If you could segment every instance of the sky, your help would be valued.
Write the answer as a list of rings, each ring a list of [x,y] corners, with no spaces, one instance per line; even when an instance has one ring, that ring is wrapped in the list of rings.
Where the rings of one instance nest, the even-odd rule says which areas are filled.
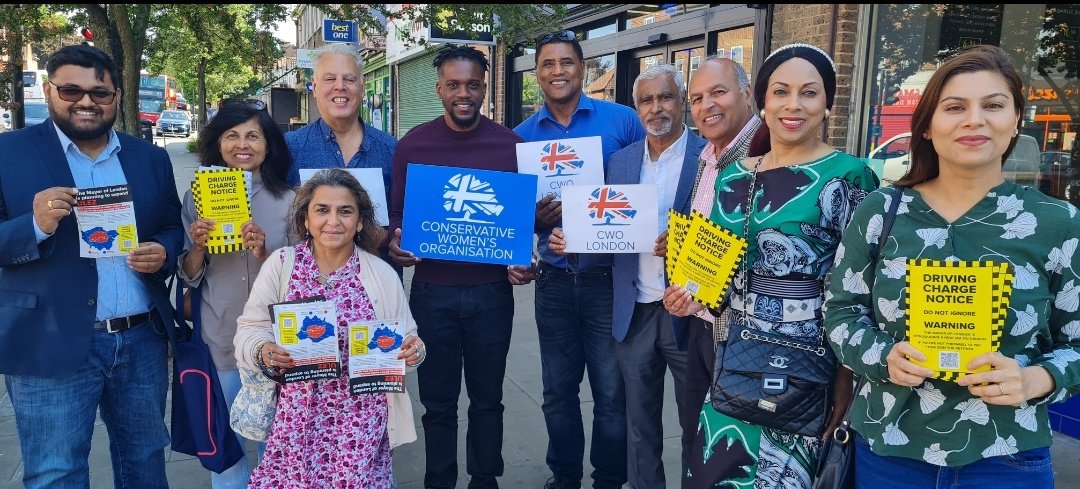
[[[277,25],[277,29],[274,36],[283,41],[294,44],[296,43],[296,27],[293,19],[288,18]]]

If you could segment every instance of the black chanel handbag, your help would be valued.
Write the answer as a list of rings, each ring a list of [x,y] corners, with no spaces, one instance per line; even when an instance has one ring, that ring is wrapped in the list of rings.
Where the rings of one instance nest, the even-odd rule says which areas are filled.
[[[729,332],[723,352],[717,359],[711,397],[713,408],[719,412],[743,421],[806,436],[820,436],[824,430],[831,400],[832,381],[836,370],[836,358],[830,347],[824,344],[823,329],[816,345],[806,343],[785,335],[770,333],[749,328],[750,310],[744,302],[745,325],[741,327],[735,327]],[[751,217],[758,169],[763,158],[759,158],[752,174],[745,214],[744,234],[749,240],[749,221]],[[743,262],[743,298],[745,303],[750,285],[747,272],[748,265]],[[815,294],[820,294],[820,280],[815,286]]]
[[[713,386],[712,405],[717,411],[740,420],[805,436],[819,436],[823,433],[831,399],[832,381],[836,368],[836,359],[830,348],[822,344],[810,345],[783,335],[768,333],[743,327],[734,327],[729,334]]]

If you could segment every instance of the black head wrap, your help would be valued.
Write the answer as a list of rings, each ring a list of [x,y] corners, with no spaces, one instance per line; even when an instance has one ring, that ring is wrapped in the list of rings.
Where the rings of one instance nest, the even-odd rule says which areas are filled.
[[[835,65],[831,58],[821,49],[811,45],[802,43],[795,43],[786,45],[775,50],[764,61],[756,77],[753,94],[758,110],[764,109],[765,93],[769,79],[773,72],[783,63],[793,58],[801,58],[810,62],[817,70],[823,81],[826,97],[827,108],[831,110],[834,100],[836,89],[836,70]]]

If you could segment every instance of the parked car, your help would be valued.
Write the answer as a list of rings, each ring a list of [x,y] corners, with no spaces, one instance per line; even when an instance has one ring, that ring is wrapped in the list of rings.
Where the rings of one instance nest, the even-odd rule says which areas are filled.
[[[910,150],[911,136],[910,131],[893,136],[869,153],[870,167],[880,165],[881,170],[879,176],[882,180],[890,182],[900,179],[908,170],[910,162]]]
[[[1040,156],[1039,145],[1036,139],[1032,136],[1021,134],[1013,151],[1003,166],[1005,177],[1021,185],[1036,186],[1040,175]],[[879,160],[881,164],[881,177],[883,181],[891,182],[899,179],[908,172],[910,161],[911,132],[906,132],[891,137],[870,153],[868,160]],[[871,166],[879,162],[871,161]]]
[[[1046,151],[1041,154],[1040,174],[1038,178],[1038,189],[1045,194],[1060,199],[1067,199],[1071,183],[1079,176],[1077,170],[1072,167],[1072,154],[1065,151]]]
[[[1040,172],[1040,145],[1034,137],[1020,133],[1016,145],[1003,166],[1003,170],[1005,177],[1019,184],[1037,188]]]
[[[24,119],[25,127],[29,127],[43,122],[50,117],[49,116],[48,106],[46,102],[34,100],[28,100],[24,102]]]
[[[185,112],[177,110],[166,110],[161,112],[156,125],[156,135],[160,136],[164,134],[181,134],[185,137],[190,137],[190,122]]]

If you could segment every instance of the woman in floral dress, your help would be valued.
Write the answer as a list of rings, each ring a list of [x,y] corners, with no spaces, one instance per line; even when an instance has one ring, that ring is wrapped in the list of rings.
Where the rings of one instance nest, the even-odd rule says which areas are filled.
[[[827,54],[808,44],[793,44],[777,49],[765,60],[755,82],[754,97],[764,122],[750,146],[751,157],[725,167],[715,179],[715,202],[709,219],[739,236],[749,235],[745,266],[752,279],[748,288],[740,272],[736,272],[726,304],[724,323],[788,336],[806,343],[819,344],[822,339],[821,309],[824,278],[831,269],[837,244],[855,206],[879,184],[876,175],[859,159],[830,147],[820,139],[821,126],[828,117],[835,95],[835,66]],[[803,436],[745,422],[717,412],[710,401],[705,402],[683,486],[690,488],[810,488],[823,436]],[[832,413],[824,413],[830,427],[838,423],[851,395],[851,374],[841,367],[836,378]],[[702,309],[685,290],[673,285],[664,295],[669,313],[688,316]],[[796,287],[809,292],[796,299],[782,295]],[[754,283],[780,282],[784,285],[758,291]],[[717,358],[723,357],[724,341],[717,346]]]
[[[1003,50],[993,46],[978,46],[959,53],[939,67],[927,84],[912,119],[911,168],[895,185],[904,187],[892,230],[874,263],[869,243],[878,243],[883,215],[891,204],[892,190],[872,193],[857,210],[841,242],[825,315],[829,341],[841,362],[868,381],[853,403],[851,424],[856,430],[856,486],[879,489],[918,487],[971,487],[1045,488],[1054,486],[1049,449],[1052,440],[1047,405],[1064,400],[1080,388],[1080,254],[1076,253],[1080,229],[1076,207],[1005,179],[1001,168],[1015,145],[1023,120],[1025,94],[1019,74]],[[926,361],[929,355],[908,343],[908,259],[992,262],[1008,266],[1013,275],[1012,290],[997,351],[981,352],[962,368],[969,371],[988,366],[990,371],[968,374],[954,381],[934,379],[934,372],[910,360]],[[932,307],[930,312],[945,312],[946,308]]]
[[[408,367],[418,366],[424,359],[424,344],[417,336],[402,286],[393,268],[372,254],[382,239],[383,229],[375,223],[372,201],[354,177],[342,170],[319,171],[299,189],[290,215],[298,233],[308,238],[294,247],[294,265],[287,284],[278,284],[285,258],[285,248],[274,253],[264,264],[237,327],[236,350],[239,362],[254,370],[263,367],[280,372],[296,365],[286,350],[273,342],[268,305],[279,302],[282,287],[287,287],[286,301],[321,295],[337,307],[335,330],[343,367],[348,365],[348,325],[355,322],[402,318],[407,325],[400,358],[405,359]],[[277,409],[264,457],[252,474],[250,488],[282,489],[331,488],[388,488],[392,486],[391,447],[416,439],[408,394],[350,394],[347,368],[337,378],[282,384]]]

